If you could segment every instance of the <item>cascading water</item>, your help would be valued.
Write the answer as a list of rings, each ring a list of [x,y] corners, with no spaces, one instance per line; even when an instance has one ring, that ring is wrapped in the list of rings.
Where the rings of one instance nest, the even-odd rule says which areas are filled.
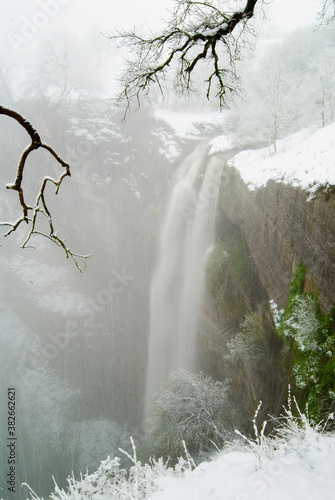
[[[206,258],[209,249],[214,243],[214,229],[216,208],[223,161],[212,156],[206,165],[206,157],[197,150],[185,160],[179,169],[177,181],[173,189],[162,231],[158,264],[152,280],[150,300],[150,323],[149,350],[146,391],[146,408],[150,403],[153,396],[166,380],[171,371],[181,368],[192,370],[195,366],[197,333],[200,313],[204,295]]]

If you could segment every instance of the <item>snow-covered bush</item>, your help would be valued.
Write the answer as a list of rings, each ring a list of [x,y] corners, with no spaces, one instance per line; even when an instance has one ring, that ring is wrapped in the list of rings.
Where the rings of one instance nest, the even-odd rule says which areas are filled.
[[[317,351],[318,343],[319,334],[322,329],[322,323],[317,316],[317,305],[314,297],[310,296],[297,295],[292,300],[292,312],[288,319],[283,322],[284,335],[293,337],[300,351]]]
[[[171,374],[162,392],[155,397],[151,407],[151,418],[149,424],[149,434],[152,445],[153,451],[164,456],[178,457],[183,450],[183,441],[193,456],[206,452],[214,446],[220,446],[233,433],[235,420],[237,414],[236,409],[230,398],[228,382],[222,382],[216,381],[202,373],[197,374],[191,373],[186,370],[177,370]]]
[[[249,373],[254,369],[257,364],[262,358],[265,352],[264,345],[266,333],[265,330],[263,316],[251,313],[246,315],[244,322],[241,325],[241,331],[228,342],[227,346],[229,349],[229,354],[224,357],[229,360],[235,362],[241,360]]]
[[[263,385],[263,380],[268,380],[267,385],[271,384],[271,391],[276,394],[280,393],[282,370],[280,366],[282,346],[282,342],[278,339],[272,318],[268,309],[264,308],[256,312],[250,312],[246,315],[238,333],[230,338],[227,344],[227,352],[223,359],[234,365],[239,364],[239,369],[243,369],[245,383],[250,384],[252,393],[256,403],[258,398],[262,397]],[[280,411],[281,404],[278,402],[277,410],[274,411]],[[267,377],[271,370],[271,378]]]
[[[232,435],[237,412],[229,396],[229,388],[228,383],[222,383],[202,374],[195,374],[181,369],[171,374],[162,392],[156,396],[151,407],[152,413],[149,432],[154,447],[154,451],[165,456],[178,457],[183,450],[183,441],[193,456],[206,451],[213,446],[222,446],[223,442]]]

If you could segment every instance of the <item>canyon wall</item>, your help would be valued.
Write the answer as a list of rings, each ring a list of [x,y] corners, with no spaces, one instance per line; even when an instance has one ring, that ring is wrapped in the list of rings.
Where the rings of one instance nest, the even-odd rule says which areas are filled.
[[[261,399],[264,414],[278,414],[287,397],[287,387],[290,382],[294,388],[294,378],[292,374],[292,354],[286,352],[276,333],[269,305],[269,300],[274,300],[280,309],[285,307],[288,299],[290,282],[294,279],[294,274],[298,264],[303,261],[306,269],[304,291],[312,291],[318,294],[320,309],[326,314],[335,304],[335,194],[331,187],[326,190],[318,190],[312,198],[309,193],[299,188],[271,181],[264,187],[250,191],[236,169],[226,165],[222,175],[220,205],[217,216],[217,243],[208,264],[207,275],[207,293],[202,315],[200,335],[201,368],[217,378],[230,378],[232,382],[232,391],[250,417]],[[241,325],[245,322],[247,317],[250,324],[258,325],[257,342],[243,349],[249,349],[255,361],[252,370],[247,363],[231,356],[229,344],[240,338],[247,342],[248,335]]]
[[[335,199],[335,192],[329,188],[327,192],[321,189],[312,197],[304,190],[288,185],[271,181],[266,186],[251,192],[233,167],[225,167],[222,183],[221,211],[241,229],[247,242],[253,259],[258,270],[261,281],[265,288],[269,297],[277,302],[280,307],[285,307],[288,294],[288,284],[293,278],[297,263],[304,262],[307,271],[306,291],[311,290],[319,292],[319,304],[325,313],[335,305]]]

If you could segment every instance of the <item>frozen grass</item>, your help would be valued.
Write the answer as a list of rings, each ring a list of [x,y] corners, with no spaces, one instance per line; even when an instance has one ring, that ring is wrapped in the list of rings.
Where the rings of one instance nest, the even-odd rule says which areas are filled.
[[[253,421],[255,438],[251,439],[238,432],[238,440],[217,454],[211,461],[202,463],[196,467],[185,447],[186,459],[182,457],[173,469],[161,460],[151,460],[149,464],[143,464],[137,459],[135,445],[131,438],[133,451],[132,455],[120,449],[130,460],[131,466],[128,472],[120,467],[120,459],[107,457],[94,474],[87,474],[78,481],[73,476],[68,478],[68,488],[64,490],[55,485],[55,491],[49,496],[53,500],[140,500],[148,498],[152,500],[278,500],[314,500],[318,498],[329,500],[334,499],[335,481],[335,435],[325,432],[327,421],[313,427],[305,414],[301,413],[298,406],[294,404],[295,416],[291,407],[291,398],[289,394],[288,407],[281,418],[276,419],[277,428],[269,436],[265,436],[266,422],[258,426],[257,421],[259,405]],[[31,490],[30,498],[34,500],[43,500]]]
[[[67,478],[68,485],[66,490],[62,489],[55,483],[55,491],[48,497],[53,500],[84,500],[88,499],[97,500],[138,500],[150,497],[157,489],[157,480],[168,477],[179,478],[184,476],[186,471],[190,471],[195,465],[192,459],[188,454],[185,448],[186,459],[180,458],[177,465],[173,468],[169,467],[167,462],[164,463],[163,459],[150,459],[149,463],[143,464],[137,460],[136,449],[133,439],[130,438],[133,451],[132,455],[120,448],[119,451],[129,458],[131,465],[128,471],[120,467],[120,458],[116,457],[112,459],[109,457],[103,461],[97,471],[92,474],[86,473],[80,480],[76,480],[73,475]],[[37,500],[42,500],[26,483],[22,486],[29,488],[30,499]]]

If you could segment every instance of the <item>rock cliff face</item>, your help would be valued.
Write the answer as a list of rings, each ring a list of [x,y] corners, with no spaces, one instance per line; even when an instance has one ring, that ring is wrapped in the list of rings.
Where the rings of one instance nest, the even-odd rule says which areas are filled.
[[[286,402],[288,383],[294,385],[292,374],[292,360],[289,355],[283,356],[283,347],[275,331],[269,308],[269,300],[273,299],[280,309],[286,307],[291,282],[298,264],[302,261],[306,268],[305,290],[318,293],[320,307],[325,314],[335,305],[335,193],[330,190],[317,192],[312,200],[307,192],[289,185],[271,181],[264,187],[250,192],[235,168],[226,166],[222,177],[220,205],[217,217],[217,248],[213,251],[208,267],[207,294],[202,316],[201,339],[201,364],[203,369],[218,378],[231,378],[236,401],[241,401],[249,417],[262,399],[264,415],[280,413],[282,405]],[[239,339],[244,342],[243,350],[249,351],[256,361],[251,370],[247,363],[229,355],[232,340],[238,348]],[[247,326],[240,328],[247,317],[249,322]]]
[[[307,271],[306,288],[320,293],[319,302],[322,309],[326,312],[335,305],[335,192],[318,191],[313,199],[309,199],[309,193],[291,186],[271,181],[265,187],[251,192],[243,182],[238,172],[233,167],[225,167],[223,178],[221,204],[221,212],[239,227],[245,237],[252,257],[258,270],[260,279],[270,298],[275,300],[281,308],[285,306],[288,294],[288,284],[292,280],[297,264],[303,261]]]

